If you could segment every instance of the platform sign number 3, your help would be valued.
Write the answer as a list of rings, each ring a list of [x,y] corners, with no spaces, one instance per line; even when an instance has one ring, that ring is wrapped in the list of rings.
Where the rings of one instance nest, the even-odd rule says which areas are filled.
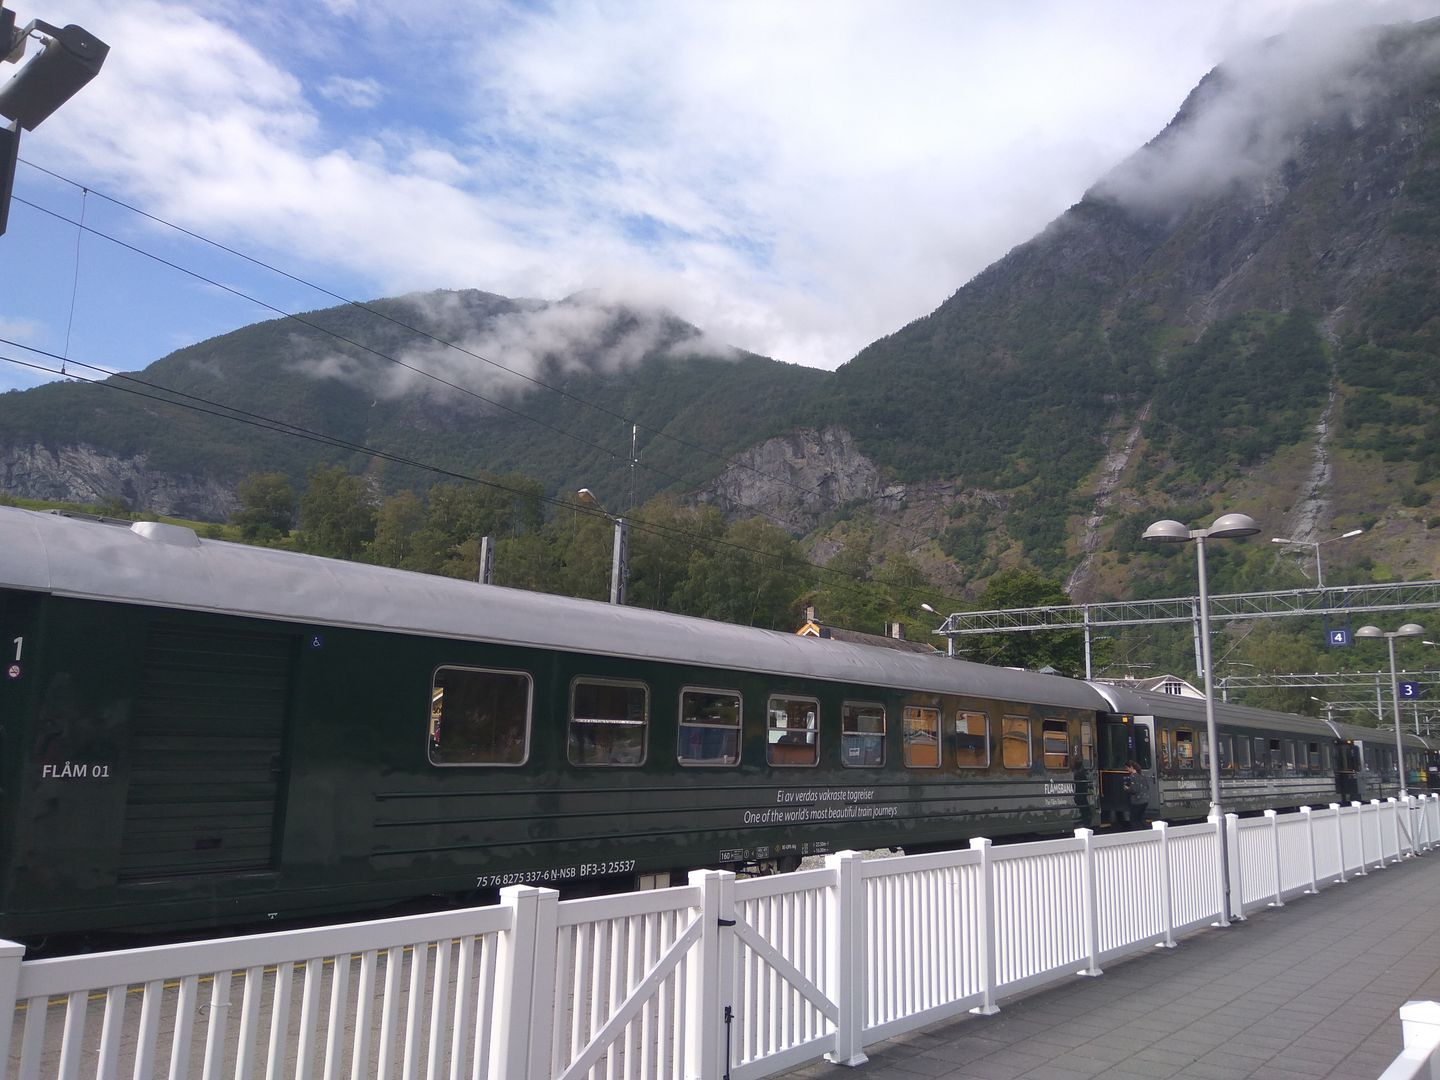
[[[1416,700],[1420,697],[1421,691],[1421,687],[1419,683],[1408,681],[1404,681],[1397,684],[1398,697],[1402,700]]]
[[[23,647],[23,636],[13,639],[14,650],[13,657],[6,667],[6,679],[13,681],[19,679],[22,672],[21,663]]]

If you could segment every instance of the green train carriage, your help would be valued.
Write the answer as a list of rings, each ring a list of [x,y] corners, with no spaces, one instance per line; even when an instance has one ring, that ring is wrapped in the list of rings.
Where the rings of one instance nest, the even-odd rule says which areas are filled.
[[[946,847],[978,835],[1054,835],[1087,820],[1083,758],[1093,755],[1098,696],[1084,683],[213,541],[162,523],[122,525],[0,508],[0,621],[16,657],[0,690],[0,933],[24,938],[81,930],[228,925],[357,910],[420,896],[482,898],[515,881],[580,890],[662,883],[693,866],[787,867],[803,856],[854,846]]]
[[[690,868],[787,869],[804,856],[848,848],[946,849],[973,838],[1048,837],[1106,821],[1094,783],[1113,780],[1139,736],[1194,725],[1192,704],[1049,676],[212,541],[173,525],[112,523],[0,507],[0,626],[13,654],[0,690],[0,935],[22,938],[99,930],[222,927],[362,911],[417,898],[482,901],[508,883],[535,883],[579,893],[667,883]],[[1222,718],[1255,737],[1330,738],[1322,721],[1224,708]],[[1289,805],[1295,787],[1275,780],[1252,785],[1246,809]],[[1192,796],[1152,808],[1152,816],[1201,817],[1205,808]],[[1338,779],[1307,779],[1318,792]]]

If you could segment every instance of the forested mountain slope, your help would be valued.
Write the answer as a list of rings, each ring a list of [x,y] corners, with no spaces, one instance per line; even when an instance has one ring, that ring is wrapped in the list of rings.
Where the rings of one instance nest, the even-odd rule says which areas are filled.
[[[1257,509],[1271,535],[1312,536],[1361,524],[1371,527],[1363,574],[1440,577],[1440,507],[1440,361],[1440,21],[1317,42],[1277,39],[1214,70],[1189,96],[1170,125],[1042,232],[968,282],[935,311],[871,345],[832,375],[736,352],[668,314],[587,294],[552,304],[468,291],[406,297],[339,309],[251,326],[157,360],[142,378],[213,411],[240,409],[333,438],[328,446],[101,387],[62,383],[0,397],[0,483],[6,491],[219,518],[231,510],[235,485],[250,472],[281,471],[298,483],[320,461],[365,473],[377,494],[433,483],[394,457],[461,472],[524,473],[552,493],[588,486],[629,507],[662,490],[715,504],[734,519],[761,509],[802,534],[822,561],[849,546],[872,562],[903,552],[945,587],[973,592],[1000,569],[1029,566],[1068,584],[1078,599],[1176,587],[1135,558],[1139,528],[1158,516],[1198,520],[1222,508]],[[523,371],[545,386],[496,369],[489,359]],[[631,468],[632,424],[641,466]]]

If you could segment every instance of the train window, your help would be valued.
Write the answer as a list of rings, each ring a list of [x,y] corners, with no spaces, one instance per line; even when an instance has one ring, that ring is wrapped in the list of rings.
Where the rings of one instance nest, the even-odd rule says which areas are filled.
[[[1031,737],[1029,720],[1023,717],[1005,716],[1003,720],[1002,733],[1002,763],[1006,769],[1028,769],[1031,764]]]
[[[1162,768],[1171,768],[1179,765],[1175,758],[1174,733],[1171,729],[1159,728],[1158,733],[1160,764]]]
[[[1323,772],[1330,772],[1332,767],[1332,757],[1330,745],[1327,743],[1320,743],[1320,757],[1321,763],[1320,767]]]
[[[768,701],[767,764],[783,766],[813,766],[818,764],[818,729],[819,705],[815,699],[773,696]]]
[[[1080,731],[1080,755],[1082,764],[1086,767],[1093,769],[1095,761],[1094,746],[1094,731],[1092,721],[1088,720],[1081,720]]]
[[[1070,766],[1070,751],[1068,737],[1068,726],[1066,721],[1047,719],[1042,722],[1042,745],[1044,765],[1046,769],[1068,770]]]
[[[731,691],[686,688],[681,694],[677,751],[677,760],[683,766],[729,766],[739,762],[742,713],[742,700],[739,693]]]
[[[905,706],[903,713],[903,745],[904,763],[907,768],[937,768],[940,764],[940,712],[938,708],[928,707]]]
[[[567,756],[571,764],[583,766],[637,766],[645,761],[648,724],[648,688],[642,683],[583,678],[579,678],[572,682]]]
[[[527,760],[532,696],[531,677],[523,672],[443,667],[435,671],[432,683],[428,753],[430,764],[445,766],[458,765],[517,766]]]
[[[1175,732],[1175,763],[1177,767],[1184,768],[1194,767],[1195,759],[1195,753],[1193,732],[1181,729]]]
[[[1252,759],[1251,738],[1242,736],[1236,736],[1234,742],[1236,768],[1249,769],[1252,765]]]
[[[1210,749],[1208,732],[1199,732],[1199,738],[1201,767],[1208,770],[1210,766]]]
[[[879,767],[885,764],[885,751],[886,713],[882,704],[847,702],[842,704],[842,764],[848,767]]]
[[[1232,768],[1234,760],[1234,741],[1231,735],[1221,733],[1219,737],[1219,768],[1224,769]]]
[[[1270,739],[1268,742],[1268,763],[1271,768],[1276,769],[1283,769],[1284,763],[1281,740],[1277,739]]]
[[[1268,741],[1260,736],[1253,739],[1254,759],[1255,768],[1264,768],[1268,767],[1270,763],[1268,745]]]
[[[990,761],[988,734],[988,719],[985,713],[969,712],[958,712],[955,717],[956,745],[956,765],[962,768],[987,768]]]
[[[1322,765],[1320,744],[1315,742],[1309,742],[1306,747],[1306,759],[1309,770],[1318,770],[1322,769]]]

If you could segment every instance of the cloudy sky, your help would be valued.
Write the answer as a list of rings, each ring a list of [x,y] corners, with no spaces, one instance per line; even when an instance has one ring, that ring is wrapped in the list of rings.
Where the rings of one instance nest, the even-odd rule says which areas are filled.
[[[8,234],[0,238],[0,338],[111,369],[134,370],[178,347],[266,317],[333,305],[334,295],[359,299],[446,287],[553,300],[589,288],[666,305],[719,339],[786,361],[833,369],[869,342],[930,311],[974,274],[1034,233],[1167,123],[1193,85],[1215,64],[1276,33],[1343,41],[1360,24],[1440,16],[1440,0],[1194,0],[564,0],[547,3],[327,0],[124,0],[5,0],[19,19],[80,24],[112,47],[101,76],[23,141]],[[47,376],[2,363],[0,388],[31,386]],[[57,362],[0,342],[0,358]],[[202,243],[203,238],[263,261],[289,278]]]

